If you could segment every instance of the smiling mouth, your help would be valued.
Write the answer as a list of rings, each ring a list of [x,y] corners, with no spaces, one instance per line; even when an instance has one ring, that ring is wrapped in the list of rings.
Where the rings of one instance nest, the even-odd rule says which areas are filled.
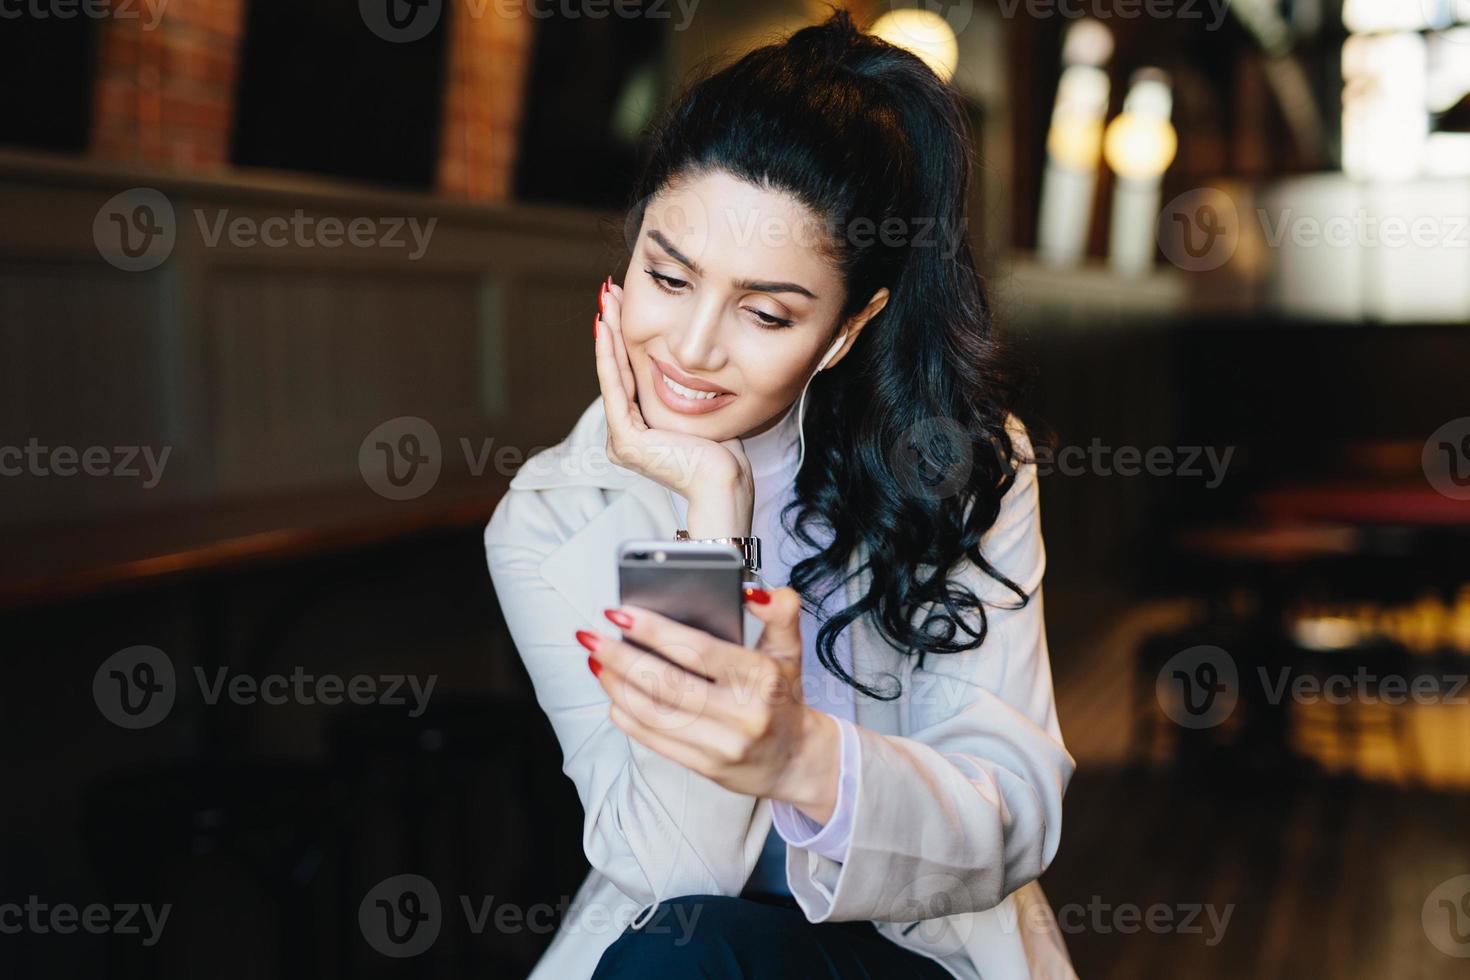
[[[654,386],[661,401],[668,407],[683,414],[701,414],[718,409],[735,398],[735,394],[728,392],[711,392],[692,388],[676,381],[665,373],[659,361],[650,356],[649,360],[652,368]]]

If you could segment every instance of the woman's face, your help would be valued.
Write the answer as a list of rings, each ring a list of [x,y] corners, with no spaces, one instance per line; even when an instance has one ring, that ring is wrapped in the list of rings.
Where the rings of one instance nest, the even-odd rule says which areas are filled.
[[[718,441],[755,435],[775,424],[800,393],[812,371],[838,335],[835,327],[845,296],[839,274],[817,250],[821,225],[804,206],[787,194],[758,188],[721,171],[676,183],[654,197],[647,206],[623,287],[622,329],[644,417],[650,426],[679,431]],[[861,324],[872,314],[865,310],[828,367],[844,357]],[[719,395],[697,398],[670,385],[667,379]]]

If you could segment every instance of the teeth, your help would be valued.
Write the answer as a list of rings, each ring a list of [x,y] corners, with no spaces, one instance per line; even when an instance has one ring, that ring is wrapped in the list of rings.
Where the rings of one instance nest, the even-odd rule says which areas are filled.
[[[700,391],[692,389],[680,384],[667,376],[663,374],[663,379],[668,386],[674,391],[684,397],[699,400],[706,400],[715,397],[717,393],[713,392]]]

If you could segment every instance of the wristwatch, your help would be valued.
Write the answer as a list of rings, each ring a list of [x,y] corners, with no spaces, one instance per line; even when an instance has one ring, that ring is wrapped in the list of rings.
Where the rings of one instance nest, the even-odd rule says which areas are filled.
[[[687,529],[676,529],[675,539],[681,541],[697,541],[711,543],[734,545],[740,550],[748,578],[758,577],[761,566],[761,550],[759,537],[751,536],[692,539]]]

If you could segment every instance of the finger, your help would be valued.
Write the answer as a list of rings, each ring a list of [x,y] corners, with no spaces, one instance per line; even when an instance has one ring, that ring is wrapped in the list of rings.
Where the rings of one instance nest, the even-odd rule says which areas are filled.
[[[614,346],[614,358],[619,370],[632,410],[641,412],[638,406],[636,382],[622,333],[621,312],[621,290],[615,292],[610,288],[604,299],[603,321],[607,326]]]
[[[636,689],[649,700],[664,706],[669,713],[685,712],[694,717],[711,710],[711,695],[717,690],[710,682],[657,655],[638,648],[629,643],[608,638],[598,633],[596,656],[603,665],[599,679],[611,697],[626,688]],[[728,714],[728,705],[719,702],[712,709],[720,714]]]
[[[628,714],[643,728],[684,744],[700,752],[711,762],[722,762],[736,758],[744,737],[731,724],[703,715],[682,711],[672,711],[662,704],[648,697],[636,687],[627,686],[619,689],[616,696],[609,695],[613,704]]]
[[[801,598],[797,591],[789,587],[782,587],[765,593],[771,598],[765,603],[752,600],[749,595],[756,590],[747,590],[747,601],[744,607],[765,624],[755,649],[776,658],[800,663],[803,647],[800,626]]]
[[[713,636],[706,631],[683,624],[646,608],[629,605],[622,605],[604,614],[622,630],[624,638],[636,642],[669,658],[688,671],[699,674],[719,684],[738,686],[747,673],[759,665],[751,651]]]
[[[595,352],[596,369],[608,427],[609,437],[615,444],[630,437],[635,428],[631,413],[629,397],[616,362],[615,350],[608,325],[599,316]],[[607,299],[604,295],[603,305],[605,309]]]

